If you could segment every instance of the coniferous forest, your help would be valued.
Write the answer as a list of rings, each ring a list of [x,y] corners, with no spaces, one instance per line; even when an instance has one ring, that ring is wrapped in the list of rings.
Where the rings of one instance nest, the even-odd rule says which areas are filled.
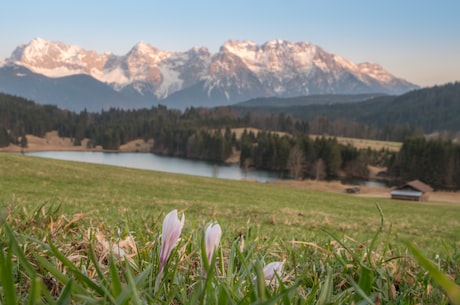
[[[396,134],[404,141],[400,152],[391,152],[387,150],[358,149],[350,145],[341,144],[333,137],[328,136],[311,138],[309,134],[312,129],[316,132],[319,125],[329,123],[326,117],[321,124],[322,116],[306,121],[298,119],[291,115],[267,113],[251,113],[239,114],[232,107],[206,108],[188,108],[184,112],[160,105],[147,109],[127,110],[117,109],[103,110],[97,113],[82,111],[78,113],[63,110],[51,105],[42,105],[14,96],[0,94],[0,147],[5,147],[11,143],[27,147],[26,134],[44,136],[46,132],[57,130],[60,137],[70,137],[75,145],[81,145],[83,139],[87,139],[88,148],[99,146],[107,150],[118,150],[120,146],[134,139],[155,140],[151,149],[152,153],[223,163],[237,151],[240,156],[239,165],[245,169],[254,168],[281,171],[295,179],[313,178],[318,179],[330,179],[340,177],[364,179],[368,177],[368,165],[387,167],[391,177],[396,180],[420,179],[437,188],[460,189],[460,145],[448,140],[425,140],[419,127],[405,127],[404,131],[399,127],[365,125],[376,134]],[[354,126],[358,123],[353,119],[347,122],[347,118],[340,118],[342,126]],[[338,127],[335,136],[351,136],[348,134],[340,134]],[[237,128],[244,131],[239,134],[234,133]],[[350,129],[342,128],[343,132]]]
[[[379,96],[362,101],[354,102],[338,102],[337,95],[333,98],[322,97],[314,99],[320,101],[316,104],[311,104],[312,97],[301,97],[288,99],[289,103],[283,103],[283,99],[275,98],[263,98],[263,104],[256,99],[233,106],[236,111],[241,114],[259,112],[290,115],[304,121],[308,121],[310,132],[314,134],[321,134],[326,133],[330,135],[377,139],[391,141],[403,141],[408,137],[418,136],[438,132],[445,138],[460,137],[460,82],[411,91],[399,96]]]

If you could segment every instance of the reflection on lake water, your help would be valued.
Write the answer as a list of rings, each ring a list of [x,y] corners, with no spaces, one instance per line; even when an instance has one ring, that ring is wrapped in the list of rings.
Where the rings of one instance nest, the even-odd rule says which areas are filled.
[[[253,169],[246,172],[237,165],[232,165],[214,164],[210,162],[178,158],[177,157],[161,156],[149,153],[118,153],[94,152],[47,151],[45,152],[28,152],[27,155],[54,159],[92,163],[109,165],[132,168],[158,171],[190,175],[236,180],[241,180],[246,179],[261,182],[267,182],[285,178],[281,172],[258,170]],[[375,187],[386,187],[387,183],[380,181],[356,180],[344,179],[341,183],[349,185],[363,185]]]
[[[151,170],[199,176],[238,180],[247,179],[262,182],[277,180],[279,176],[278,172],[274,172],[259,170],[251,170],[246,173],[237,165],[219,165],[208,162],[202,161],[183,159],[175,157],[161,156],[149,153],[117,153],[95,152],[46,151],[48,152],[34,152],[26,153],[27,155],[54,159],[92,163],[118,166],[131,168]]]
[[[379,187],[384,188],[389,186],[389,184],[387,181],[381,180],[372,180],[352,179],[344,179],[340,181],[344,184],[351,185],[357,185],[371,187]]]

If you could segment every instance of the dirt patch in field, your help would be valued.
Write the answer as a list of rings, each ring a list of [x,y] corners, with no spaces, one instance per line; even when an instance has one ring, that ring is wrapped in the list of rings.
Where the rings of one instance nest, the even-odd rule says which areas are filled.
[[[151,152],[152,147],[154,143],[153,139],[146,141],[142,139],[137,139],[120,146],[120,152],[139,152],[146,153]]]

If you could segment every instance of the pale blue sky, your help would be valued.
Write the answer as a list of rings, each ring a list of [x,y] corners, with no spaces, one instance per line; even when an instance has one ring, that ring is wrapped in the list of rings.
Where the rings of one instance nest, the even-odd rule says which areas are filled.
[[[229,0],[225,1],[197,0],[138,0],[125,1],[117,0],[108,1],[96,0],[1,0],[0,5],[0,61],[10,56],[16,46],[27,43],[36,37],[78,45],[101,53],[107,51],[120,55],[127,53],[137,42],[142,40],[160,49],[176,51],[185,51],[195,46],[206,46],[214,53],[228,39],[244,40],[248,39],[260,44],[273,39],[283,39],[295,42],[304,41],[315,44],[332,53],[340,55],[356,63],[370,61],[379,63],[391,73],[423,86],[460,81],[460,0],[332,0]]]

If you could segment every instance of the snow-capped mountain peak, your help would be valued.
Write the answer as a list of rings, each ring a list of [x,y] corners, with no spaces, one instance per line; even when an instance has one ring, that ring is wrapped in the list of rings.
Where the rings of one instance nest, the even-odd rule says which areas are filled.
[[[358,64],[358,67],[362,73],[366,74],[373,78],[382,82],[390,82],[391,80],[395,78],[389,73],[381,66],[377,63],[365,62],[366,63],[362,63]]]
[[[251,40],[245,40],[241,41],[237,40],[229,40],[225,42],[221,48],[221,52],[222,51],[226,50],[232,53],[237,53],[242,50],[249,49],[253,48],[257,46],[255,42]]]
[[[154,47],[147,43],[141,41],[136,44],[129,52],[126,56],[127,60],[144,61],[148,61],[149,63],[154,65],[170,57],[174,52],[166,51],[162,51]]]
[[[152,52],[153,49],[154,51],[158,50],[149,44],[141,40],[132,48],[138,51],[143,53],[147,53]]]
[[[80,59],[78,55],[83,51],[80,47],[72,45],[66,45],[61,42],[54,42],[45,40],[41,38],[36,38],[29,43],[30,44],[18,47],[13,53],[11,59],[15,61],[19,61],[23,63],[27,63],[31,65],[40,66],[48,66],[48,67],[62,63],[69,63],[76,62]]]
[[[164,101],[180,96],[190,101],[207,100],[215,104],[237,102],[251,98],[265,96],[279,96],[283,97],[313,94],[354,93],[400,93],[414,89],[416,86],[393,76],[378,64],[372,63],[356,64],[338,55],[329,53],[318,46],[305,42],[292,42],[280,39],[271,40],[259,45],[251,40],[227,40],[216,54],[211,54],[206,47],[194,47],[185,52],[160,50],[143,41],[138,42],[126,55],[102,54],[71,44],[37,38],[27,44],[18,46],[6,63],[25,67],[36,73],[53,78],[82,74],[89,76],[112,87],[115,91],[137,94],[143,98]]]
[[[76,45],[67,45],[61,42],[55,41],[50,41],[40,38],[35,38],[29,44],[20,46],[13,51],[12,55],[7,62],[18,64],[24,66],[37,73],[45,75],[49,77],[61,77],[79,74],[90,74],[91,70],[96,69],[101,70],[107,58],[112,56],[108,53],[100,55],[93,51],[88,51]]]

